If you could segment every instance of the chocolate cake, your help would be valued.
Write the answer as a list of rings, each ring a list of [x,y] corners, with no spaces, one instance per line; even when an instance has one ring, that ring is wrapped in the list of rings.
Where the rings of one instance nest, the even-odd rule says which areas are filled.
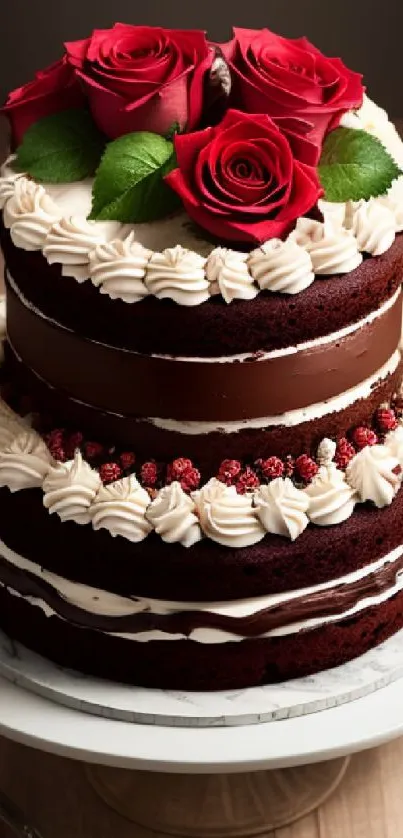
[[[149,687],[207,690],[248,687],[287,679],[333,667],[361,654],[403,627],[403,419],[401,338],[403,254],[403,145],[387,115],[365,93],[361,76],[303,39],[289,41],[270,32],[236,29],[229,44],[212,45],[203,33],[116,24],[111,30],[96,30],[86,40],[66,44],[63,57],[9,97],[3,109],[11,121],[13,150],[0,175],[1,245],[5,259],[7,321],[4,331],[0,411],[0,627],[17,640],[62,665],[103,677]]]

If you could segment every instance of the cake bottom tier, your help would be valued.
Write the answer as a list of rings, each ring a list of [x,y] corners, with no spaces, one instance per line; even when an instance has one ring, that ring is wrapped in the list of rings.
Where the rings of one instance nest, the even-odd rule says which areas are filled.
[[[11,593],[5,587],[0,589],[0,626],[9,636],[61,666],[78,670],[91,675],[144,687],[186,690],[218,690],[243,688],[278,682],[311,674],[340,665],[362,654],[382,642],[403,627],[403,590],[381,603],[362,610],[354,616],[313,629],[286,635],[217,644],[198,643],[190,640],[168,640],[143,643],[77,626],[55,615],[47,616],[41,608]]]

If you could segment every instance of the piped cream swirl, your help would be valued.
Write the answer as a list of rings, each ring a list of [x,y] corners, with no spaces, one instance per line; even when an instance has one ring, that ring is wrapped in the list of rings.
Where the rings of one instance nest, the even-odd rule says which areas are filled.
[[[132,231],[124,240],[116,239],[103,244],[99,244],[90,254],[89,261],[89,270],[93,284],[100,289],[101,294],[106,294],[112,299],[121,299],[128,303],[138,302],[149,293],[144,281],[147,265],[152,253],[135,240],[135,235]]]
[[[249,546],[258,542],[264,537],[265,531],[254,510],[252,498],[249,494],[239,495],[234,486],[227,486],[213,477],[201,490],[194,492],[192,496],[195,502],[202,530],[206,536],[222,545],[237,548]]]
[[[16,246],[29,251],[40,250],[43,246],[49,230],[61,214],[59,209],[46,192],[43,186],[39,185],[25,177],[13,179],[13,193],[5,204],[3,214],[4,225],[10,229],[10,235],[13,242]]]
[[[94,471],[82,458],[81,453],[77,450],[73,459],[65,463],[56,463],[50,470],[46,476],[43,485],[44,496],[43,501],[45,507],[49,510],[50,514],[57,513],[62,521],[73,521],[79,524],[86,524],[90,522],[89,508],[102,484],[98,472]]]
[[[378,256],[387,251],[393,243],[395,238],[395,216],[392,210],[375,200],[361,201],[354,212],[352,222],[352,231],[356,239],[359,250],[368,253],[373,256]]]
[[[356,490],[361,502],[371,501],[379,508],[390,505],[401,485],[402,475],[401,469],[398,459],[394,457],[386,446],[379,444],[365,447],[353,457],[347,467],[346,478],[351,487]]]
[[[106,486],[101,487],[94,500],[90,509],[92,524],[95,530],[103,528],[108,530],[111,535],[115,537],[119,535],[135,543],[142,541],[149,533],[152,528],[145,515],[147,508],[151,502],[148,494],[140,485],[135,475],[133,474]]]
[[[307,514],[311,522],[319,526],[332,526],[342,522],[351,516],[358,498],[357,492],[348,484],[342,471],[337,468],[335,462],[321,466],[317,474],[305,490],[309,503]]]
[[[303,491],[294,486],[290,479],[280,477],[273,480],[267,485],[261,486],[254,495],[254,505],[257,516],[265,530],[270,533],[290,538],[293,542],[303,532],[308,524],[307,510],[309,502]]]
[[[299,218],[295,230],[290,236],[301,246],[305,248],[311,257],[314,272],[318,275],[327,275],[348,273],[359,266],[362,261],[362,256],[359,251],[355,237],[351,231],[329,219],[323,223],[306,218]]]
[[[90,253],[96,246],[104,243],[118,234],[123,226],[117,222],[104,222],[88,221],[85,217],[76,215],[68,218],[61,218],[49,231],[44,244],[43,253],[49,264],[58,263],[62,265],[62,275],[74,277],[79,282],[85,281],[90,275]]]
[[[205,275],[205,269],[206,259],[194,251],[188,250],[179,245],[175,247],[168,248],[161,252],[153,253],[147,267],[145,282],[149,293],[160,299],[168,298],[181,305],[188,306],[196,306],[209,299],[209,283]]]
[[[10,441],[10,444],[0,454],[0,486],[7,486],[12,493],[24,489],[40,487],[53,462],[48,449],[43,441],[36,432],[30,429],[22,430]]]
[[[186,547],[190,547],[202,538],[202,534],[198,519],[195,513],[195,501],[183,491],[179,482],[175,481],[161,489],[146,511],[146,517],[162,540],[168,543],[180,543]]]
[[[247,300],[254,299],[258,292],[258,290],[248,269],[247,260],[247,254],[242,253],[222,247],[218,247],[213,250],[208,258],[206,266],[206,276],[210,283],[210,293],[213,295],[220,293],[227,305],[236,299]]]
[[[299,293],[309,286],[314,280],[314,275],[311,258],[308,252],[301,247],[291,237],[284,242],[279,239],[271,239],[249,254],[248,264],[252,275],[261,290],[291,294]]]

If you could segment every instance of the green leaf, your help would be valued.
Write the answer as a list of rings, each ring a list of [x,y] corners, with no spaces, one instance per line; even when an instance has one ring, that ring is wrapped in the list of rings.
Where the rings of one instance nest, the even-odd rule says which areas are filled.
[[[180,204],[178,197],[163,180],[164,176],[177,166],[173,143],[159,135],[147,132],[138,132],[122,136],[108,145],[99,166],[93,188],[93,202],[90,220],[116,220],[126,223],[140,223],[155,220],[165,216],[177,208]]]
[[[72,109],[45,117],[29,127],[24,136],[21,144],[17,150],[16,166],[18,170],[26,172],[39,181],[58,183],[77,181],[94,174],[101,158],[106,141],[104,136],[99,132],[90,115],[86,110]]]
[[[364,130],[339,127],[329,134],[325,140],[319,165],[319,176],[325,192],[325,199],[330,202],[344,202],[351,200],[369,199],[386,193],[395,178],[402,174],[398,166],[379,140]]]

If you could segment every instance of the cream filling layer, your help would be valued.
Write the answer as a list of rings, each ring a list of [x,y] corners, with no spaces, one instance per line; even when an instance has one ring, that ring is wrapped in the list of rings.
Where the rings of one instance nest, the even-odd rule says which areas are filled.
[[[300,597],[331,589],[339,585],[348,585],[362,579],[386,565],[398,560],[403,552],[403,544],[383,557],[359,570],[344,576],[319,585],[284,593],[255,598],[225,602],[178,602],[144,598],[127,598],[102,590],[68,580],[42,568],[37,564],[17,554],[0,541],[0,553],[6,561],[19,569],[30,573],[52,586],[59,596],[69,603],[92,614],[113,617],[122,617],[146,612],[161,615],[166,615],[189,611],[202,611],[241,619],[282,603],[291,602]],[[261,637],[286,635],[313,628],[351,616],[368,607],[382,603],[399,591],[403,589],[403,572],[396,574],[395,585],[375,597],[364,597],[351,608],[341,614],[307,620],[271,630]],[[244,640],[242,636],[214,628],[197,628],[190,634],[189,639],[202,643],[221,643]],[[186,635],[157,631],[147,631],[133,634],[113,632],[109,634],[140,642],[156,640],[173,640],[186,639]],[[25,597],[16,590],[4,585],[0,579],[0,585],[7,588],[13,595],[22,596],[27,601],[43,610],[47,616],[61,616],[43,600],[36,597]]]

